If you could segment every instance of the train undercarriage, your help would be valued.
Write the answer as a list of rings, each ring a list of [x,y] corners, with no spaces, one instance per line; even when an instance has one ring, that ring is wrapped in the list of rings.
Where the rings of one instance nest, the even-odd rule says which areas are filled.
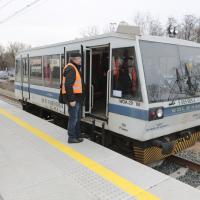
[[[132,139],[105,129],[105,125],[106,121],[102,121],[102,126],[100,127],[96,126],[96,118],[91,119],[91,123],[87,123],[83,121],[81,123],[81,128],[82,132],[86,134],[85,136],[89,139],[104,146],[139,162],[144,164],[148,164],[152,163],[156,161],[162,160],[183,150],[192,146],[200,139],[200,127],[196,127],[166,136],[143,142]],[[40,117],[67,129],[67,123],[68,117],[60,114],[38,106],[32,104],[27,102],[22,102],[23,108],[24,110]]]

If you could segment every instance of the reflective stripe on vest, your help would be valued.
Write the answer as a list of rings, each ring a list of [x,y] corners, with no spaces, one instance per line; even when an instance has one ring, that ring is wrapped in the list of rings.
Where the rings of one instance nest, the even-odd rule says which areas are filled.
[[[76,75],[75,81],[73,85],[73,93],[75,94],[82,93],[82,82],[80,74],[76,67],[71,63],[70,63],[66,65],[63,70],[62,85],[62,94],[67,94],[67,92],[65,88],[66,78],[64,75],[64,73],[67,67],[70,66],[74,68]]]

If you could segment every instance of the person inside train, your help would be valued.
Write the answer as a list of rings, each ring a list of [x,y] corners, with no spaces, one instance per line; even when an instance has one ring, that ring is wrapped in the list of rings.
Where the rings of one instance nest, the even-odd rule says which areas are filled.
[[[136,67],[134,63],[134,58],[130,56],[126,55],[126,52],[122,58],[121,59],[118,55],[115,59],[114,62],[114,88],[117,90],[121,90],[123,95],[131,95],[135,96],[137,92],[137,76]]]

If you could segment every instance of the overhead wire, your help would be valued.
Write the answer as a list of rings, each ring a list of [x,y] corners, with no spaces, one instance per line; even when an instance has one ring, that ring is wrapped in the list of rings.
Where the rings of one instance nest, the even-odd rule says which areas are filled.
[[[4,4],[1,6],[0,5],[0,10],[1,10],[7,6],[14,1],[16,0],[10,0]]]
[[[23,12],[27,9],[28,9],[40,1],[42,0],[35,0],[25,6],[17,10],[12,14],[8,16],[2,20],[0,20],[0,24],[2,24],[18,15]],[[8,2],[13,1],[15,0],[11,0]],[[1,10],[1,6],[0,8]]]

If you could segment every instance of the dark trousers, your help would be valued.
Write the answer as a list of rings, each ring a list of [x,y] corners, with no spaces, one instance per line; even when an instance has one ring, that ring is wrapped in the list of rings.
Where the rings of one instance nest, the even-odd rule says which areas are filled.
[[[68,134],[69,138],[79,138],[80,134],[81,134],[80,127],[80,123],[82,110],[82,106],[81,102],[76,101],[76,105],[73,107],[72,108],[69,104],[68,107],[69,118],[68,123]]]

